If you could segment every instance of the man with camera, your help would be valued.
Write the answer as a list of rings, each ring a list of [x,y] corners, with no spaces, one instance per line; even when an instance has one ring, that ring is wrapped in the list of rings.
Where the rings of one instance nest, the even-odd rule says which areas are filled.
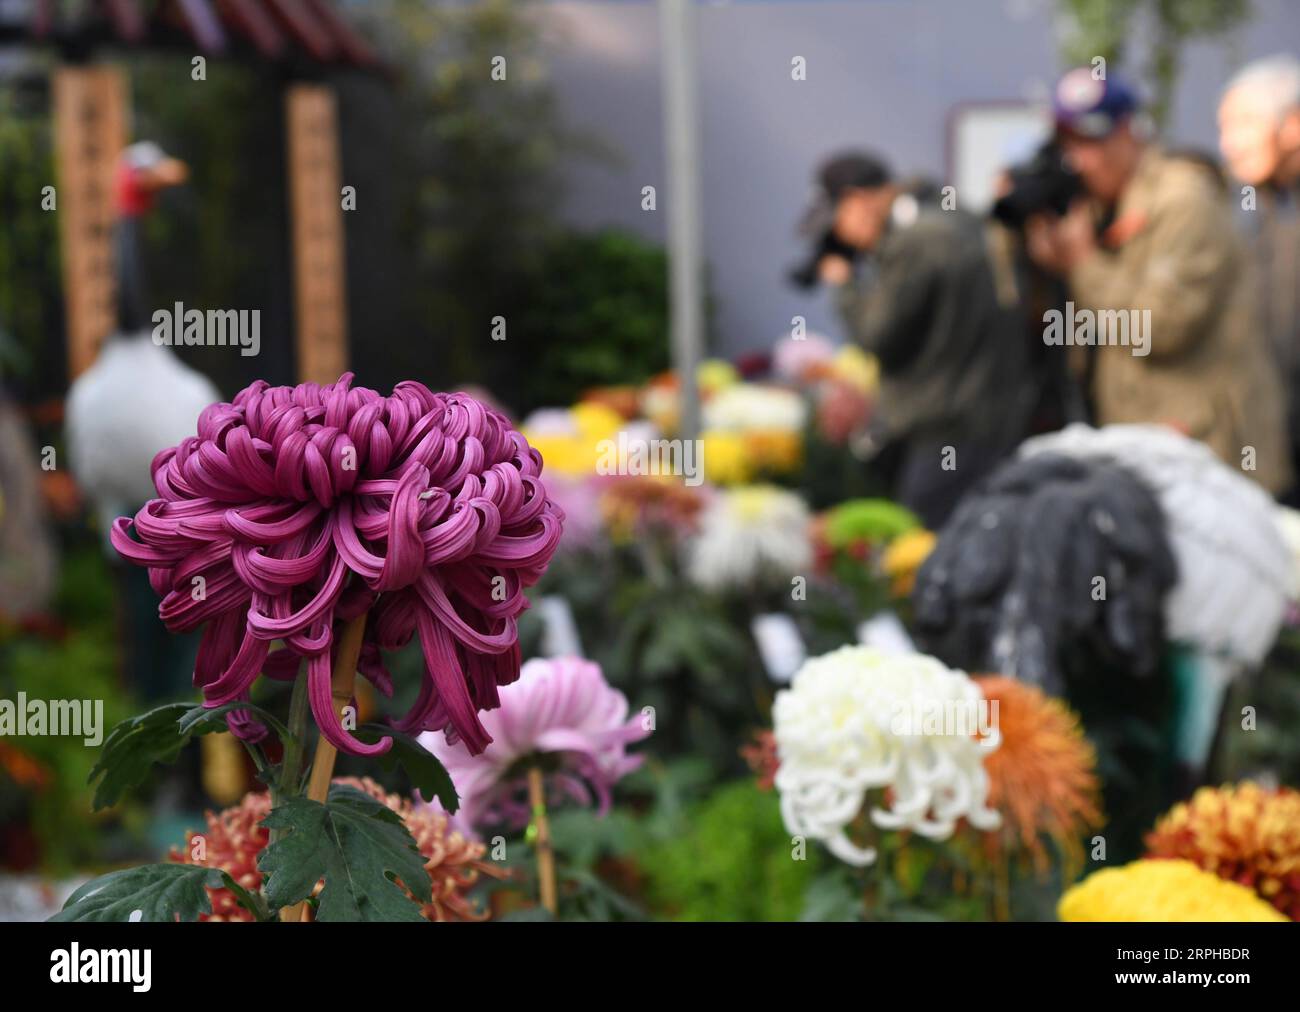
[[[1116,340],[1099,326],[1082,351],[1093,357],[1093,400],[1097,423],[1165,423],[1207,443],[1225,461],[1276,494],[1290,485],[1291,469],[1281,388],[1271,366],[1265,340],[1256,323],[1248,263],[1214,178],[1194,160],[1168,155],[1148,139],[1134,93],[1122,80],[1081,67],[1064,75],[1053,96],[1057,137],[1069,166],[1077,173],[1087,194],[1062,216],[1043,212],[1026,223],[1027,250],[1036,263],[1066,280],[1076,314],[1082,311],[1098,321],[1132,317],[1145,322],[1142,344]]]
[[[866,153],[845,153],[828,160],[818,172],[819,194],[805,219],[804,230],[818,240],[811,269],[820,282],[834,286],[850,335],[880,361],[881,385],[876,426],[882,442],[891,447],[898,464],[892,479],[894,497],[917,513],[930,528],[942,525],[963,493],[998,464],[1022,437],[1033,393],[1024,382],[1026,349],[1006,308],[999,303],[981,221],[955,209],[945,209],[936,194],[918,196],[895,181],[883,162]]]

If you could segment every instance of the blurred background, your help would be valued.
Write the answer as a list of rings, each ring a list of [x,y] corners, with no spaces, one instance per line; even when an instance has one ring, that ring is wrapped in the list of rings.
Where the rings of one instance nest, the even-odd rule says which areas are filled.
[[[436,390],[472,388],[495,400],[564,476],[571,435],[612,434],[637,417],[671,430],[673,384],[669,291],[669,180],[661,13],[654,2],[337,0],[281,4],[0,0],[0,482],[4,482],[4,599],[0,601],[0,697],[103,698],[106,726],[162,699],[186,698],[194,643],[162,633],[146,580],[105,550],[106,519],[139,508],[129,492],[79,476],[68,399],[71,380],[96,359],[124,290],[148,291],[144,306],[260,310],[260,353],[206,346],[171,348],[185,373],[137,373],[101,410],[165,412],[151,397],[185,390],[228,398],[251,382],[329,381],[346,363],[369,388],[415,378]],[[773,346],[800,324],[827,341],[827,363],[850,344],[829,289],[792,286],[788,273],[808,252],[798,228],[818,167],[830,152],[861,147],[884,153],[897,175],[956,188],[963,209],[985,216],[1000,172],[1028,158],[1050,131],[1052,90],[1062,70],[1100,55],[1138,82],[1166,145],[1219,159],[1215,107],[1232,72],[1253,59],[1300,46],[1300,6],[1283,0],[740,0],[693,4],[701,241],[704,270],[701,393],[773,373]],[[653,700],[666,730],[647,746],[655,759],[629,781],[627,802],[598,833],[581,817],[568,827],[590,916],[832,917],[857,886],[823,867],[765,867],[761,840],[786,847],[773,797],[754,786],[740,751],[766,723],[782,666],[754,616],[791,610],[806,654],[857,638],[861,622],[883,612],[907,624],[911,581],[931,542],[884,555],[890,541],[921,521],[872,515],[816,548],[833,592],[797,608],[754,590],[684,592],[685,572],[668,578],[631,533],[644,523],[669,542],[702,505],[669,501],[651,517],[643,494],[586,502],[600,535],[557,563],[539,594],[566,602],[526,628],[528,650],[570,628],[636,707]],[[93,814],[87,780],[96,753],[72,738],[0,738],[0,865],[14,874],[0,894],[0,917],[31,916],[59,901],[59,882],[182,842],[205,808],[230,804],[254,785],[251,767],[227,737],[208,736],[153,793]],[[808,408],[794,422],[737,424],[752,446],[716,441],[714,453],[717,488],[762,481],[799,492],[814,512],[885,491],[850,445],[876,392],[878,364],[850,355],[811,379],[791,366],[782,379]],[[1285,653],[1285,702],[1247,755],[1215,751],[1220,778],[1263,769],[1285,781],[1297,760],[1286,722],[1295,682]],[[1123,807],[1143,791],[1126,767],[1135,738],[1098,710],[1095,740]],[[693,847],[750,825],[748,842],[701,870]],[[123,198],[122,150],[142,141],[132,157],[155,179],[141,195]],[[1154,813],[1134,808],[1116,836],[1133,855]],[[313,212],[312,186],[344,193],[340,216]],[[106,271],[117,271],[117,294],[95,295]],[[543,408],[579,413],[555,428]],[[850,417],[836,424],[826,382]],[[704,875],[713,907],[692,905]],[[185,176],[157,182],[174,159]],[[1051,909],[1029,897],[1025,916]],[[59,214],[41,201],[53,184]]]

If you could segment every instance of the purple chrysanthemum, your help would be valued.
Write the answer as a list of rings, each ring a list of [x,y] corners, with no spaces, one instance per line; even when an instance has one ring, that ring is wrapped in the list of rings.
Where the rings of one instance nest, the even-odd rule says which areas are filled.
[[[120,555],[148,568],[166,626],[177,633],[206,624],[193,677],[209,707],[245,698],[259,673],[290,680],[307,659],[311,709],[324,737],[342,751],[364,755],[385,752],[392,739],[366,745],[345,732],[331,702],[331,650],[339,624],[370,611],[358,670],[389,696],[393,686],[380,652],[402,647],[418,633],[427,666],[417,702],[394,727],[407,733],[439,728],[477,754],[492,741],[477,714],[499,704],[498,687],[519,677],[516,618],[528,603],[522,591],[541,576],[559,541],[564,513],[544,494],[541,457],[502,415],[467,395],[434,393],[415,381],[399,383],[390,396],[352,385],[350,372],[334,384],[273,387],[257,380],[228,403],[213,404],[200,415],[197,434],[158,454],[151,469],[159,497],[114,525],[110,539]],[[247,737],[266,732],[238,717],[231,729]]]

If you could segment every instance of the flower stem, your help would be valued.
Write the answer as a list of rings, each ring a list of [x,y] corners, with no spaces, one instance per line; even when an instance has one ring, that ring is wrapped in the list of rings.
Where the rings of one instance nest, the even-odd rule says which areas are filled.
[[[367,616],[364,612],[345,625],[338,639],[338,646],[334,656],[331,677],[333,704],[336,718],[341,719],[345,708],[352,700],[359,657],[362,648]],[[322,734],[318,739],[306,795],[310,800],[324,804],[327,798],[338,751]],[[306,900],[281,910],[281,921],[306,921],[310,919],[310,907]]]
[[[272,783],[272,802],[273,808],[283,803],[285,799],[298,796],[301,791],[301,775],[309,709],[308,674],[304,671],[297,676],[292,689],[289,711],[289,729],[291,737],[284,742],[284,752],[279,780]],[[269,844],[277,843],[284,831],[278,829],[272,829],[269,836]],[[280,912],[280,919],[286,921],[291,920],[290,911],[294,908],[283,908]]]
[[[282,797],[293,797],[299,794],[309,706],[306,671],[299,674],[294,683],[291,696],[289,712],[289,727],[293,738],[285,743],[283,763],[279,783],[279,791]]]
[[[546,809],[543,774],[539,767],[533,765],[528,772],[529,797],[533,816],[530,832],[537,854],[541,904],[553,915],[557,913],[558,905],[555,860]]]

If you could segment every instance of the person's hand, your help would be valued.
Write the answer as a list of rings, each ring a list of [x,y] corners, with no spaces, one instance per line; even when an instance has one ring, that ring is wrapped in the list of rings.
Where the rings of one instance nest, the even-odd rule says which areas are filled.
[[[1028,220],[1025,227],[1026,247],[1029,256],[1037,265],[1054,274],[1063,276],[1090,256],[1097,247],[1093,222],[1089,208],[1084,202],[1076,202],[1063,218],[1045,214],[1035,215]]]
[[[823,257],[818,264],[818,278],[824,284],[832,286],[839,286],[847,283],[852,278],[852,266],[849,260],[839,255],[830,254]]]
[[[1095,250],[1097,246],[1095,226],[1090,207],[1085,201],[1076,201],[1064,217],[1057,221],[1057,240],[1062,252],[1062,256],[1067,272],[1088,258]]]

